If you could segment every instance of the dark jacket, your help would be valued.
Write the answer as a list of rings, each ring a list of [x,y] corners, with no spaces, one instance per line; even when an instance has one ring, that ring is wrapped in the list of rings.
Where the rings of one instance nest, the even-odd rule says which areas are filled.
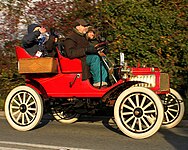
[[[54,41],[54,40],[56,37],[52,31],[50,32],[49,37],[47,41],[44,42],[46,43],[40,44],[39,43],[41,39],[38,39],[38,38],[40,35],[41,34],[40,31],[34,31],[33,33],[33,31],[36,27],[40,27],[40,26],[36,24],[32,24],[28,26],[28,34],[23,37],[22,41],[22,45],[25,50],[31,55],[34,56],[38,50],[42,51],[43,53],[42,57],[43,56],[48,56],[53,57],[55,54],[55,50],[54,52],[56,44]]]
[[[89,68],[86,63],[86,54],[85,52],[87,48],[89,45],[89,43],[85,37],[85,36],[79,33],[74,29],[73,32],[72,32],[68,35],[64,41],[64,45],[65,55],[69,58],[71,59],[78,58],[81,60],[82,64],[82,80],[86,80],[91,77],[89,70]]]
[[[38,31],[33,32],[34,29],[40,25],[34,24],[32,24],[28,26],[28,34],[25,35],[22,40],[22,45],[25,50],[31,55],[34,56],[39,49],[43,49],[41,48],[43,47],[39,46],[38,36],[39,37],[41,33]]]

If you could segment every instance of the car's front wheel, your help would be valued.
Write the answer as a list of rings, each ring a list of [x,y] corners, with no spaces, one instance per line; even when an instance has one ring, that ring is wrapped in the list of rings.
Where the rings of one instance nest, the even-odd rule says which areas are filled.
[[[120,94],[115,104],[114,111],[114,115],[116,123],[120,130],[126,135],[132,138],[137,139],[142,139],[147,138],[151,136],[157,132],[161,126],[163,120],[164,114],[163,106],[160,99],[154,92],[149,89],[142,87],[131,87]]]

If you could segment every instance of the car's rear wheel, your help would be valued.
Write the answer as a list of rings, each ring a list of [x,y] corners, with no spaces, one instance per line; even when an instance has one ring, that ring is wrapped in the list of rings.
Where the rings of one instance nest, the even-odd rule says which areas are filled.
[[[36,125],[37,126],[41,119],[43,115],[43,102],[40,95],[33,89],[27,86],[20,86],[15,88],[8,94],[8,95],[5,102],[5,115],[7,120],[11,126],[17,130],[21,131],[25,131],[33,129]]]
[[[61,123],[65,123],[68,124],[73,123],[77,121],[80,115],[80,114],[77,113],[73,110],[72,105],[69,104],[65,105],[61,103],[56,102],[51,109],[53,117],[59,122]]]
[[[162,125],[163,128],[172,128],[179,124],[182,119],[184,115],[185,107],[184,102],[182,98],[178,92],[173,89],[170,89],[170,93],[169,94],[161,95],[160,96],[162,102],[164,107],[164,117]]]
[[[149,89],[142,87],[131,87],[120,94],[115,104],[114,111],[114,115],[117,125],[122,132],[126,135],[132,138],[137,139],[142,139],[150,137],[158,131],[162,123],[164,115],[163,105],[162,104],[159,97],[152,91]]]

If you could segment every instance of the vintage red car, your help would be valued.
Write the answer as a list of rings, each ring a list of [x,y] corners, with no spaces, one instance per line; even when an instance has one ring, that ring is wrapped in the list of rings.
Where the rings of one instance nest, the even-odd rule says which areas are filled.
[[[113,110],[113,115],[115,122],[120,130],[126,135],[132,138],[139,139],[148,138],[157,132],[161,126],[168,128],[171,128],[175,126],[181,121],[184,114],[184,103],[179,93],[172,89],[170,87],[168,74],[159,72],[161,71],[157,68],[137,67],[128,67],[125,62],[121,60],[123,66],[113,67],[119,70],[118,76],[110,73],[109,86],[105,88],[97,88],[93,87],[89,80],[82,81],[82,76],[81,61],[78,59],[71,59],[64,57],[57,48],[57,58],[35,58],[31,56],[21,47],[17,46],[16,49],[16,53],[18,61],[18,69],[20,69],[21,61],[30,59],[36,61],[44,59],[49,59],[56,64],[55,71],[38,73],[27,72],[23,73],[25,76],[25,85],[19,86],[13,89],[7,96],[5,104],[5,112],[6,118],[12,127],[20,131],[25,131],[30,130],[37,126],[43,116],[43,112],[50,109],[56,120],[63,123],[72,123],[78,120],[81,114],[89,114],[107,108]],[[25,67],[32,69],[36,69],[36,64],[30,64]]]

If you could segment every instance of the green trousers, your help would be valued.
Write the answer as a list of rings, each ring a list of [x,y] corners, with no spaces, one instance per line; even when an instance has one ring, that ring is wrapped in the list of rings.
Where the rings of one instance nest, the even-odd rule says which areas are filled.
[[[104,64],[101,59],[100,56],[96,55],[87,55],[86,60],[87,65],[90,67],[90,71],[92,75],[93,79],[94,84],[95,83],[103,81],[103,82],[107,82],[108,73],[106,68],[105,68]]]

